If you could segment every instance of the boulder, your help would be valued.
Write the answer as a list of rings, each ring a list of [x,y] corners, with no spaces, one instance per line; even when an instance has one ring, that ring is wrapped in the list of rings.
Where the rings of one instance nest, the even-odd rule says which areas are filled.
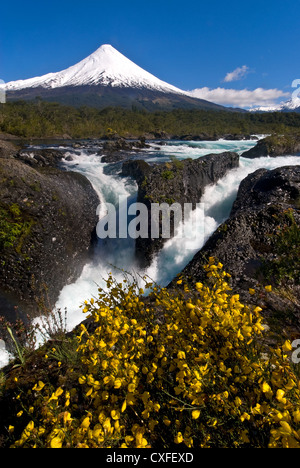
[[[54,305],[62,288],[67,284],[73,282],[80,276],[83,266],[87,262],[97,221],[96,211],[99,201],[89,181],[83,176],[77,173],[62,171],[57,168],[46,166],[43,158],[33,167],[20,160],[14,159],[0,159],[0,253],[1,257],[0,268],[0,315],[6,315],[9,319],[13,318],[15,305],[24,313],[40,314],[43,300],[50,309]]]
[[[133,152],[137,152],[150,146],[146,142],[144,137],[142,137],[138,140],[133,141],[123,138],[114,139],[105,141],[102,149],[97,153],[102,156],[101,161],[105,163],[114,163],[122,161],[127,160]]]
[[[157,239],[151,239],[151,203],[161,204],[164,203],[171,205],[178,202],[183,209],[185,203],[192,204],[193,209],[195,209],[201,198],[207,185],[216,183],[221,178],[230,170],[239,166],[239,157],[238,153],[226,152],[221,154],[211,154],[195,160],[186,160],[180,161],[175,159],[170,162],[151,166],[144,161],[138,160],[129,161],[123,164],[122,174],[127,176],[129,175],[137,180],[138,188],[138,194],[137,201],[147,206],[148,212],[148,238],[140,238],[136,239],[136,245],[137,257],[141,266],[144,267],[150,265],[155,254],[162,248],[164,243],[167,239],[160,237]],[[171,220],[171,232],[172,230],[172,218]]]
[[[228,220],[220,226],[182,272],[181,275],[193,282],[204,281],[206,277],[203,267],[209,257],[213,257],[224,265],[225,270],[231,275],[230,283],[235,292],[239,294],[245,302],[254,302],[262,307],[269,318],[282,317],[286,327],[289,325],[300,330],[299,321],[300,291],[299,280],[300,233],[300,215],[299,211],[300,189],[300,166],[278,168],[271,171],[261,169],[250,175],[241,183],[237,197]],[[273,285],[273,293],[267,294],[263,288],[268,285]],[[248,289],[255,289],[257,293],[253,298]],[[175,286],[176,279],[169,286]]]
[[[48,149],[23,149],[16,154],[15,158],[20,160],[29,165],[33,167],[44,167],[48,166],[57,167],[64,156],[64,151],[56,149]]]
[[[268,157],[266,156],[275,157],[289,155],[300,153],[300,137],[293,135],[273,135],[266,138],[259,140],[256,146],[247,151],[242,154],[242,157],[248,158],[252,159],[262,157]]]

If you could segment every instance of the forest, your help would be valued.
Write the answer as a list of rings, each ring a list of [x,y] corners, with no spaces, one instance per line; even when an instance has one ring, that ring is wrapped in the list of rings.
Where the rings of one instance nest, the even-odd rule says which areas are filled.
[[[299,133],[300,123],[300,113],[264,113],[176,109],[171,111],[163,111],[149,112],[133,108],[129,110],[116,107],[110,107],[100,110],[88,107],[75,108],[55,103],[50,103],[37,99],[33,101],[19,101],[0,104],[0,133],[9,134],[22,138],[55,138],[64,137],[80,139],[111,137],[117,135],[129,138],[135,138],[144,135],[155,138],[172,137],[179,139],[185,136],[218,138],[228,134],[237,135],[284,133]]]

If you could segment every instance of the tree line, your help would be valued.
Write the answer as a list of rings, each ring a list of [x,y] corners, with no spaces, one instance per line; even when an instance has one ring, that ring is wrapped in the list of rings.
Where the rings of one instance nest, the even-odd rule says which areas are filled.
[[[0,104],[0,132],[11,134],[24,138],[60,137],[66,135],[72,138],[101,138],[117,134],[126,137],[138,137],[142,135],[150,134],[159,138],[165,133],[172,136],[179,137],[186,135],[196,136],[205,135],[211,137],[229,134],[300,133],[300,113],[262,113],[194,110],[178,109],[170,111],[162,111],[150,112],[134,108],[130,109],[125,109],[117,107],[110,107],[100,110],[90,107],[83,107],[77,108],[56,103],[51,103],[37,99],[33,101],[17,101]]]

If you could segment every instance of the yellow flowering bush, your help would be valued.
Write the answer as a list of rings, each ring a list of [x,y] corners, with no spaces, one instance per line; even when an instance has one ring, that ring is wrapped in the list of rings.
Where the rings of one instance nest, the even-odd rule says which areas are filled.
[[[188,448],[241,447],[300,447],[300,384],[291,366],[288,353],[292,349],[289,342],[267,353],[264,343],[264,330],[260,308],[242,305],[238,294],[234,294],[228,284],[228,274],[211,257],[206,268],[208,279],[205,284],[197,283],[192,287],[181,284],[176,290],[162,289],[154,285],[146,298],[135,282],[130,284],[125,277],[122,283],[116,283],[110,275],[107,281],[107,291],[99,290],[99,297],[84,304],[84,311],[89,317],[88,324],[81,324],[77,351],[81,361],[81,374],[72,386],[65,384],[55,388],[39,380],[32,389],[34,400],[25,415],[27,419],[22,433],[11,447],[90,448],[112,447],[131,448],[177,448],[181,444]]]

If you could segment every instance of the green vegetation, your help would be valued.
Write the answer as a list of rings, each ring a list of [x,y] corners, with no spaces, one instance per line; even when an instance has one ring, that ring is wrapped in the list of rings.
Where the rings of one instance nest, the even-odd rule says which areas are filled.
[[[138,136],[151,132],[159,138],[163,132],[175,136],[206,134],[211,137],[227,134],[276,133],[292,133],[299,132],[300,124],[300,114],[294,113],[269,113],[263,114],[220,111],[190,110],[179,109],[171,111],[150,112],[134,109],[130,110],[114,107],[110,107],[100,111],[93,108],[85,107],[78,108],[65,106],[55,103],[44,102],[38,99],[32,102],[18,101],[0,105],[0,131],[25,138],[34,137],[54,137],[68,135],[73,138],[99,138],[105,136],[112,136],[116,134],[123,136],[131,135]]]
[[[288,281],[292,281],[296,284],[300,284],[300,229],[295,219],[294,209],[290,209],[277,216],[278,226],[276,233],[272,237],[274,241],[274,252],[276,252],[276,257],[272,260],[263,262],[262,272],[265,278],[274,282],[278,286]]]
[[[174,179],[175,176],[173,172],[169,170],[165,170],[167,171],[163,171],[161,175],[163,179],[170,180]]]
[[[0,250],[13,247],[20,253],[22,244],[22,239],[28,235],[32,226],[32,222],[24,220],[20,207],[16,204],[13,204],[9,206],[0,206]]]
[[[63,334],[40,349],[29,363],[2,373],[0,406],[3,420],[2,445],[6,447],[29,448],[143,448],[183,450],[187,448],[300,448],[300,382],[290,359],[292,344],[284,340],[273,348],[267,344],[267,332],[263,324],[260,307],[241,304],[239,295],[230,290],[228,283],[229,276],[223,269],[223,265],[211,258],[206,266],[207,282],[190,285],[179,279],[175,290],[167,290],[146,282],[145,287],[151,291],[147,299],[137,283],[126,278],[119,284],[109,275],[106,292],[100,288],[98,297],[84,303],[83,312],[89,315],[88,321],[80,325],[73,336]],[[265,292],[272,289],[267,285]]]
[[[184,167],[184,162],[179,160],[174,156],[170,156],[170,160],[175,168],[178,170],[182,170]]]

